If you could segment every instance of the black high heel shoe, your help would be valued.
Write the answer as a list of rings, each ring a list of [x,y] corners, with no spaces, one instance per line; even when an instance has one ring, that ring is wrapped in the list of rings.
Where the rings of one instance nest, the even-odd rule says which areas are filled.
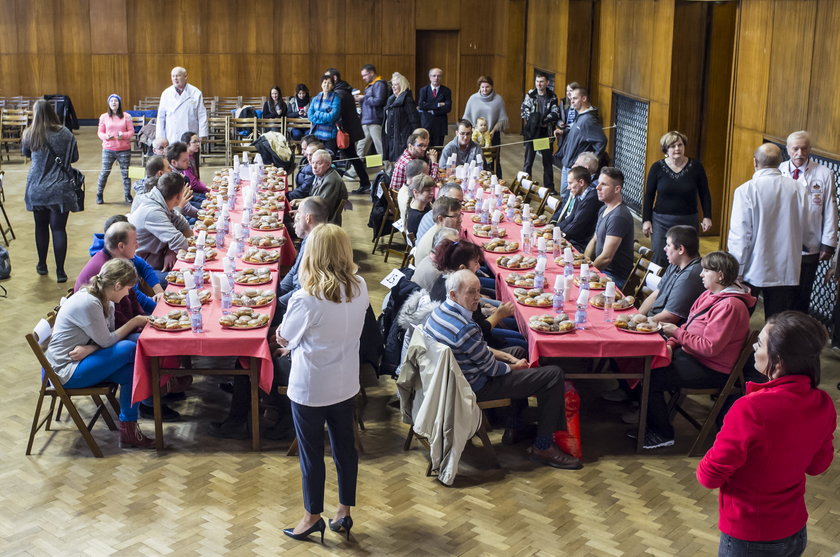
[[[326,524],[322,518],[318,518],[320,519],[308,529],[305,531],[299,534],[294,533],[294,528],[287,528],[283,530],[284,534],[293,539],[300,541],[306,540],[308,536],[317,531],[319,531],[321,535],[321,543],[323,546],[324,540],[324,533],[326,528]]]
[[[337,532],[345,531],[348,542],[350,538],[350,531],[353,525],[352,516],[351,518],[349,515],[335,521],[329,519],[329,527],[332,531]]]

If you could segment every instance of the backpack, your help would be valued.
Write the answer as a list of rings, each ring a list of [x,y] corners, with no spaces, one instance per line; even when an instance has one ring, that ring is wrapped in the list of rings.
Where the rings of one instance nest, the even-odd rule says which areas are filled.
[[[10,279],[11,273],[11,267],[10,256],[8,250],[4,247],[0,246],[0,280]]]

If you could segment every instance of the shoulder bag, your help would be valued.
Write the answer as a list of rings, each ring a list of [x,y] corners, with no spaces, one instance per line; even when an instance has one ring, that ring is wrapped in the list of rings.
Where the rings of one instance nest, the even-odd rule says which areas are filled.
[[[65,165],[62,159],[55,152],[47,140],[46,145],[51,154],[54,158],[56,163],[63,171],[72,185],[76,197],[77,205],[77,210],[74,212],[80,212],[84,211],[85,190],[85,175],[80,171],[72,167],[69,163]]]

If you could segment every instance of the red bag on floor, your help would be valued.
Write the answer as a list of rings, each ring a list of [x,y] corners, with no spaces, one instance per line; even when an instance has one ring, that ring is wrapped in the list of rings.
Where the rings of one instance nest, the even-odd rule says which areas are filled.
[[[566,425],[567,431],[555,431],[555,442],[561,450],[577,458],[582,458],[582,453],[580,437],[580,397],[571,382],[565,381],[565,397]]]

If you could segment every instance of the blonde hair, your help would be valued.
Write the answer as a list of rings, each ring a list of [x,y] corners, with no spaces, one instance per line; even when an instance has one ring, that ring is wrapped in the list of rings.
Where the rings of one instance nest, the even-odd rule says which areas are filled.
[[[339,226],[332,224],[320,224],[313,229],[308,236],[300,267],[301,288],[310,295],[336,303],[340,303],[351,300],[360,293],[359,280],[356,276],[358,268],[353,261],[351,242],[346,232]]]
[[[400,93],[410,89],[410,84],[407,78],[398,72],[393,72],[391,79],[392,85],[395,80],[398,82],[400,89]]]
[[[683,145],[687,148],[688,144],[688,139],[686,135],[676,130],[672,130],[663,135],[660,140],[660,146],[663,153],[667,155],[668,149],[678,141],[682,141]]]
[[[126,259],[118,258],[107,261],[102,267],[99,273],[91,278],[87,286],[87,291],[101,302],[106,318],[108,315],[108,301],[106,297],[106,289],[109,288],[115,289],[118,284],[122,287],[135,285],[138,277],[136,269],[133,263]]]

